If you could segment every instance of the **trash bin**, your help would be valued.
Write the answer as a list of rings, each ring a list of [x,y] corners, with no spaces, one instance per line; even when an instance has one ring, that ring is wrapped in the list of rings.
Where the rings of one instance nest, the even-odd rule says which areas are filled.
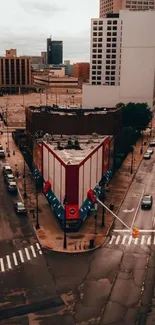
[[[112,212],[114,208],[114,203],[110,203],[110,206],[109,207]]]
[[[93,249],[94,247],[94,239],[90,239],[89,248],[89,249]]]

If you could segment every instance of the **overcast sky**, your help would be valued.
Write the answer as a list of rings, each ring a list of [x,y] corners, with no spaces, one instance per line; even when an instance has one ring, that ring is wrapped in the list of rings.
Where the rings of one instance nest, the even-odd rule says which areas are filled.
[[[53,39],[63,40],[64,46],[64,59],[69,59],[74,62],[77,61],[85,61],[89,60],[90,54],[90,29],[91,19],[99,16],[99,0],[10,0],[6,1],[1,1],[0,18],[0,55],[4,55],[6,49],[17,48],[19,55],[40,55],[40,52],[46,50],[46,38],[52,35]]]

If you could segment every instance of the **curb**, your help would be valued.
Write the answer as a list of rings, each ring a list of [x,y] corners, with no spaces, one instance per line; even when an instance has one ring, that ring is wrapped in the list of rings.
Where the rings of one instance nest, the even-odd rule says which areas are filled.
[[[33,227],[33,228],[36,234],[38,240],[42,248],[46,249],[50,251],[58,253],[71,254],[82,254],[91,252],[96,250],[100,248],[102,248],[100,247],[104,244],[105,238],[104,236],[103,239],[102,243],[91,249],[82,250],[76,251],[78,250],[71,250],[73,251],[67,250],[66,251],[61,249],[61,250],[53,248],[49,248],[48,246],[44,245],[42,245],[40,241],[36,230],[34,226]]]

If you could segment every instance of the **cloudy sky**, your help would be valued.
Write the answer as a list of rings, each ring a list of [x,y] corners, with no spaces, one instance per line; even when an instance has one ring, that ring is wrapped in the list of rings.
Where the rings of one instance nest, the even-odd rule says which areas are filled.
[[[64,46],[64,59],[69,59],[73,62],[78,61],[84,61],[89,60],[90,50],[90,28],[91,18],[98,17],[99,7],[99,0],[11,0],[7,1],[1,1],[0,20],[0,55],[4,55],[6,49],[17,48],[19,55],[40,55],[40,52],[46,50],[46,38],[52,35],[53,39],[63,40]]]

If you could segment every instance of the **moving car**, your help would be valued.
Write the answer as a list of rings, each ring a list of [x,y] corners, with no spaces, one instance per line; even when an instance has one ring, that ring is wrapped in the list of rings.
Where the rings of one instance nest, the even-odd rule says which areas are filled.
[[[147,152],[146,152],[143,157],[143,159],[147,159],[146,160],[151,158],[151,154]]]
[[[5,153],[3,149],[0,149],[0,158],[5,158]]]
[[[19,201],[15,203],[14,206],[16,213],[22,215],[26,215],[27,213],[24,203],[20,201]]]
[[[141,208],[144,209],[151,209],[153,201],[152,195],[147,195],[147,194],[143,196],[141,203]]]
[[[12,181],[15,181],[15,178],[13,174],[6,174],[5,177],[5,181],[8,183]]]
[[[4,166],[3,169],[3,173],[4,175],[8,174],[12,174],[12,170],[10,166],[6,165],[8,166]]]
[[[17,193],[17,185],[15,181],[12,181],[8,183],[8,191],[12,193]]]
[[[153,154],[153,149],[150,147],[149,147],[146,152],[152,154]]]

